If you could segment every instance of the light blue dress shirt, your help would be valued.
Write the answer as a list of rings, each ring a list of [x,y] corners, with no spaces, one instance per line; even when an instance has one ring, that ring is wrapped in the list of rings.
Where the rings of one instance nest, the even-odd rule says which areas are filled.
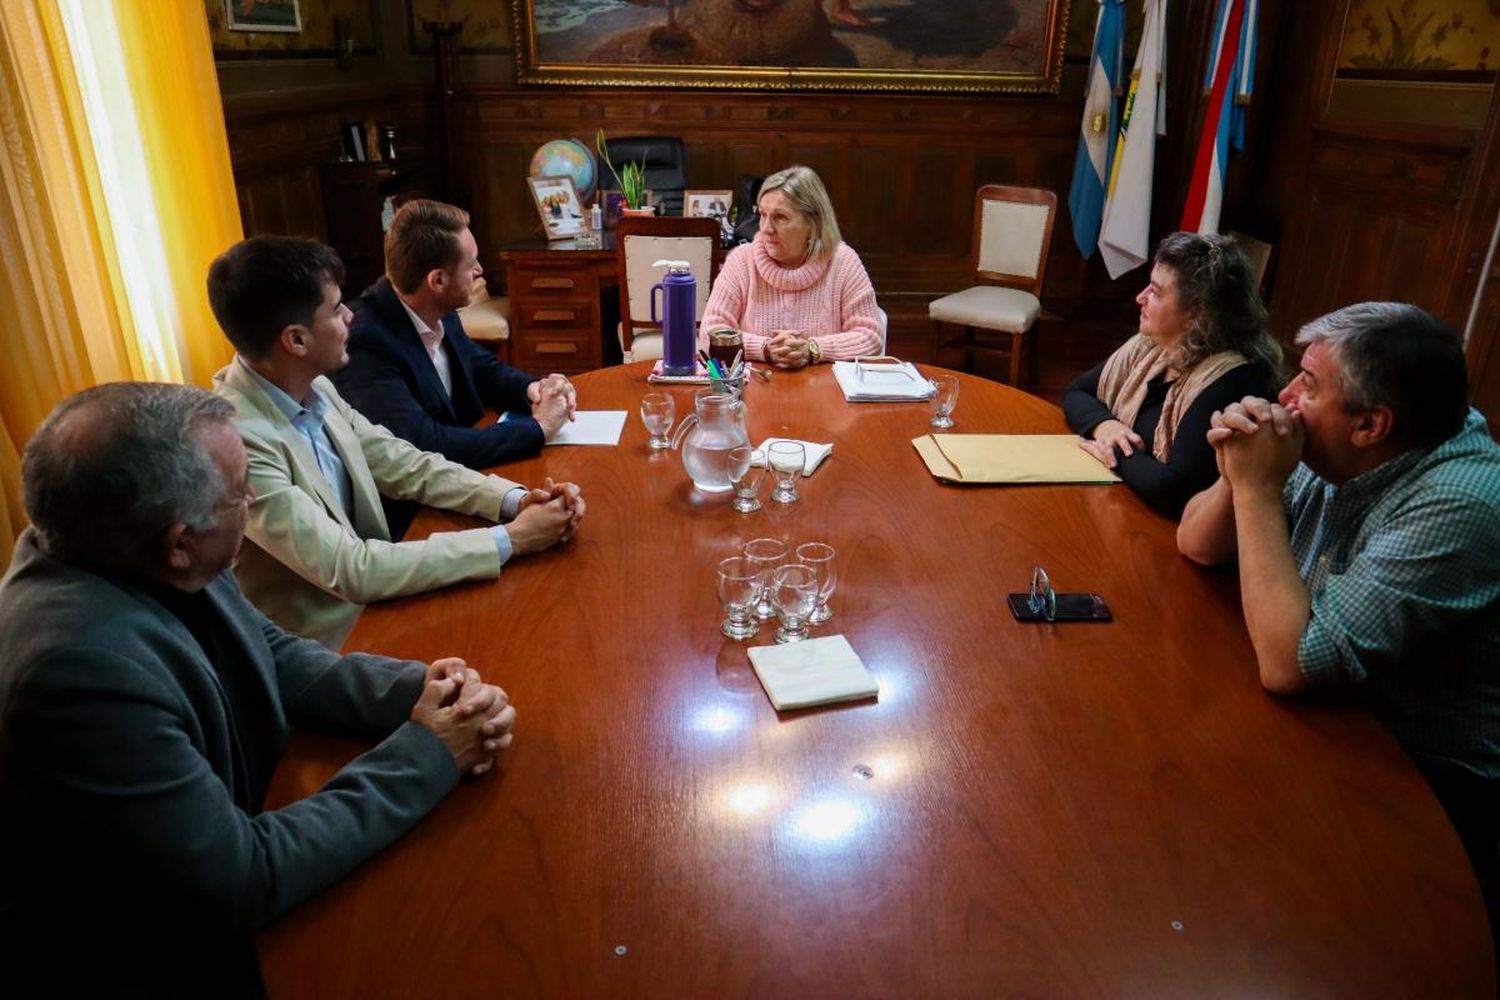
[[[352,521],[352,487],[344,463],[327,431],[326,420],[329,404],[316,388],[310,386],[307,400],[299,403],[283,390],[256,371],[237,355],[234,361],[260,385],[271,402],[307,440],[314,454],[320,470],[344,513]],[[513,551],[512,541],[505,526],[497,524],[490,528],[502,566],[507,562]],[[526,491],[515,487],[502,500],[500,515],[505,518],[513,518]]]

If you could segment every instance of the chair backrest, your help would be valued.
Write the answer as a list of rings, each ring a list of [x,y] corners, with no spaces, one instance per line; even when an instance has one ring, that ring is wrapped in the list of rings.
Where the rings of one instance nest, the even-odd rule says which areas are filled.
[[[662,280],[666,269],[652,266],[655,261],[665,259],[690,261],[697,284],[696,318],[701,320],[713,281],[717,275],[723,256],[719,238],[719,221],[713,218],[647,217],[628,216],[620,220],[615,233],[623,348],[629,350],[636,328],[656,326],[650,322],[650,289]]]
[[[1264,296],[1268,266],[1274,249],[1272,244],[1231,229],[1227,235],[1244,251],[1250,262],[1256,284]]]
[[[681,138],[665,136],[634,136],[606,139],[606,149],[616,170],[622,171],[626,163],[642,164],[644,168],[646,187],[652,191],[659,215],[681,215],[686,181],[685,157]],[[601,163],[603,173],[602,181],[607,188],[613,185],[613,177]]]
[[[983,278],[992,282],[1025,289],[1040,298],[1057,208],[1057,196],[1050,190],[985,184],[976,194],[973,241],[974,270]]]

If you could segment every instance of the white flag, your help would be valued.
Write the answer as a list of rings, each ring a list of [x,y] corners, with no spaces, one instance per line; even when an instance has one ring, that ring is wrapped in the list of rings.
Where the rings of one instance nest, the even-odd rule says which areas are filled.
[[[1111,278],[1116,278],[1146,262],[1150,258],[1149,239],[1156,135],[1165,133],[1163,72],[1164,56],[1166,0],[1145,0],[1145,22],[1123,117],[1122,132],[1104,210],[1099,246]]]

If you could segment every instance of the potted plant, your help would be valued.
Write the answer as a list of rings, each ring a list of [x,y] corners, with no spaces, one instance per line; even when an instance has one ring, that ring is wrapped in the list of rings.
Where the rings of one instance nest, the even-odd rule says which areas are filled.
[[[596,133],[596,150],[604,164],[609,168],[624,198],[626,214],[652,215],[654,208],[645,205],[645,174],[643,164],[627,162],[622,171],[616,169],[607,151],[605,132],[601,127]]]

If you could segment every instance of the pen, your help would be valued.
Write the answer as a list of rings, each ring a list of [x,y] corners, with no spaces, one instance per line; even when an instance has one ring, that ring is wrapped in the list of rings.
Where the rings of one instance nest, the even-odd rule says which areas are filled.
[[[771,379],[771,373],[767,371],[751,366],[749,369],[751,375],[762,380],[764,382],[769,382]]]
[[[710,358],[707,362],[707,367],[710,374],[715,380],[723,381],[723,373],[715,361]]]
[[[712,363],[710,357],[706,351],[700,349],[697,353],[698,360],[707,371]]]

